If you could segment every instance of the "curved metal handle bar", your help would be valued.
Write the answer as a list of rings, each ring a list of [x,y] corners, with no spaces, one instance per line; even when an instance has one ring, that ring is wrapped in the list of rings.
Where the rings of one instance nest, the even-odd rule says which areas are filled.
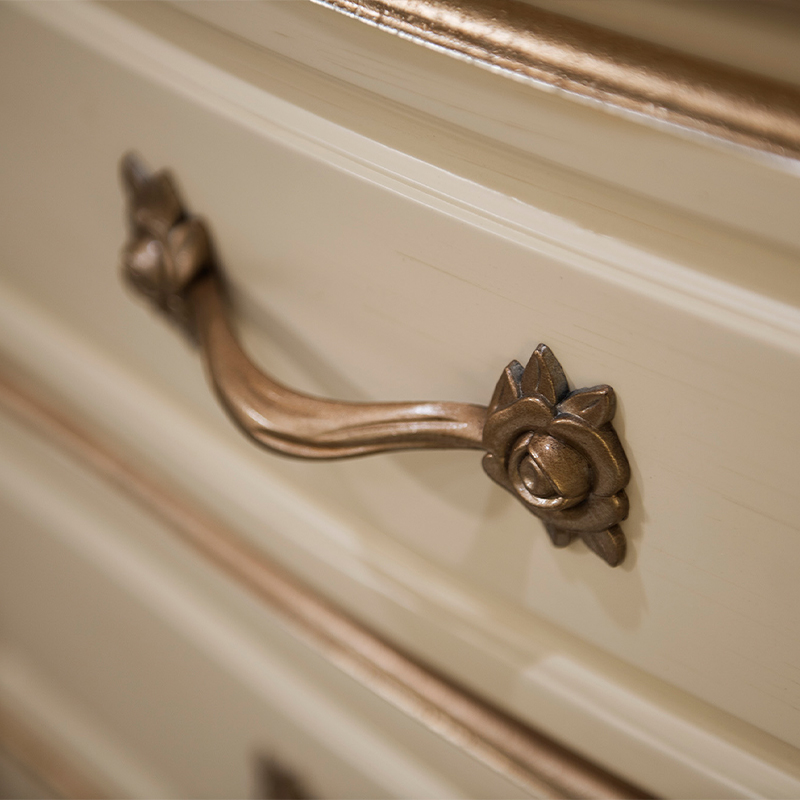
[[[460,448],[483,449],[482,436],[487,409],[483,406],[451,402],[359,403],[334,401],[296,392],[284,386],[257,368],[243,351],[227,319],[226,304],[218,276],[210,272],[192,284],[187,296],[207,370],[220,401],[236,424],[249,436],[267,448],[289,456],[324,459],[358,456],[395,450],[429,448]]]
[[[247,357],[230,326],[224,287],[206,226],[184,208],[168,173],[149,174],[136,156],[123,158],[123,179],[128,191],[131,236],[122,256],[126,278],[195,340],[202,351],[208,373],[220,402],[237,425],[257,443],[284,455],[315,459],[331,459],[407,449],[476,449],[485,451],[483,466],[488,475],[542,519],[554,545],[564,547],[578,537],[613,567],[623,562],[626,540],[618,524],[627,516],[628,504],[624,489],[630,476],[627,459],[611,423],[615,410],[615,392],[606,385],[570,392],[561,365],[547,346],[540,344],[525,367],[513,360],[501,376],[488,407],[454,402],[354,403],[323,399],[291,390],[264,373]]]

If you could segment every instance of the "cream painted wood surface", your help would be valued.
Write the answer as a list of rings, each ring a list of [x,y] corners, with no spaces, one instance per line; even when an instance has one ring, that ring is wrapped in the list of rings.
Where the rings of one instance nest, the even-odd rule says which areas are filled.
[[[103,726],[92,711],[44,675],[39,652],[34,656],[16,643],[10,630],[24,619],[20,614],[8,625],[5,621],[11,614],[5,611],[3,645],[0,651],[0,699],[3,715],[3,735],[16,738],[7,721],[7,713],[14,720],[25,725],[29,732],[50,751],[57,754],[77,774],[82,776],[98,790],[93,796],[124,797],[168,797],[170,793],[166,784],[153,775],[152,770],[138,760],[129,747],[119,741],[118,733]],[[5,504],[2,535],[3,549],[7,556],[2,569],[13,578],[6,581],[5,608],[19,608],[24,596],[14,591],[15,580],[23,576],[19,559],[12,556],[14,533],[31,539],[27,546],[33,545],[36,539],[35,528],[29,518],[21,523],[20,517]],[[29,777],[42,782],[40,797],[61,796],[47,779],[53,766],[45,753],[26,762],[15,751],[10,778],[14,779],[13,764],[19,765]],[[33,608],[52,612],[52,593],[42,586],[41,569],[35,568],[26,576],[31,585],[26,591],[38,590],[39,596]],[[3,797],[18,797],[12,788],[3,785]],[[71,633],[77,627],[72,620],[68,629]],[[12,740],[10,749],[18,750],[18,744]],[[39,763],[39,756],[45,755],[45,763]],[[50,642],[64,640],[63,635]],[[39,501],[48,502],[40,494]],[[2,777],[6,778],[4,762]],[[101,657],[95,669],[103,663]],[[83,792],[79,796],[92,796]]]
[[[421,111],[286,61],[156,5],[115,10],[93,5],[29,4],[4,8],[2,55],[3,131],[4,240],[0,323],[4,350],[144,462],[152,463],[329,595],[457,679],[647,789],[671,796],[795,796],[800,788],[798,686],[798,437],[795,414],[800,336],[796,243],[787,205],[798,198],[796,168],[783,162],[652,131],[519,88],[499,98],[561,125],[558,159],[546,136],[513,150],[499,134],[494,144],[465,124],[465,115],[436,124]],[[353,399],[443,398],[486,403],[502,366],[546,340],[562,361],[573,386],[610,382],[620,395],[619,426],[633,464],[630,560],[614,572],[579,547],[555,552],[538,524],[483,476],[475,454],[412,454],[324,466],[276,460],[242,442],[214,406],[193,353],[120,286],[113,263],[124,236],[115,161],[129,147],[177,171],[191,206],[209,218],[234,287],[247,341],[264,364],[302,388]],[[579,176],[552,163],[577,151],[585,123],[603,149],[624,162],[631,140],[654,178],[675,171],[675,184],[636,194],[633,169],[608,184],[599,166]],[[490,91],[499,79],[474,70],[475,91]],[[409,76],[431,65],[427,52],[409,63]],[[695,214],[706,192],[706,216]]]
[[[169,34],[182,48],[274,94],[287,97],[320,114],[386,144],[595,231],[635,240],[646,249],[667,249],[670,233],[684,239],[693,228],[691,266],[739,282],[747,281],[748,269],[726,263],[737,259],[735,249],[721,262],[703,257],[702,240],[714,234],[699,222],[714,221],[799,250],[800,241],[793,210],[798,200],[798,162],[769,156],[636,115],[627,115],[604,106],[587,106],[555,91],[539,89],[426,49],[307,2],[249,3],[176,1],[154,7],[142,2],[114,3],[112,7],[151,29]],[[236,45],[213,29],[175,16],[169,5],[237,36]],[[685,212],[676,219],[639,201],[643,197]],[[304,74],[301,63],[334,79],[320,84],[320,75]],[[669,249],[671,259],[685,259],[684,251]],[[757,289],[769,292],[769,283],[763,275]],[[658,3],[662,20],[669,15],[665,3]],[[795,67],[787,47],[783,59]],[[777,58],[780,46],[770,52]]]
[[[4,655],[0,656],[0,699],[9,701],[67,746],[85,751],[84,759],[112,790],[133,797],[249,797],[258,791],[258,757],[273,758],[301,776],[314,794],[331,797],[522,797],[518,789],[467,758],[360,687],[293,640],[245,594],[229,586],[175,545],[159,523],[24,431],[3,420],[0,503],[3,525],[2,606],[16,609],[4,622]],[[90,722],[64,710],[57,694],[37,672],[43,672],[91,718]],[[34,660],[34,669],[18,653]]]

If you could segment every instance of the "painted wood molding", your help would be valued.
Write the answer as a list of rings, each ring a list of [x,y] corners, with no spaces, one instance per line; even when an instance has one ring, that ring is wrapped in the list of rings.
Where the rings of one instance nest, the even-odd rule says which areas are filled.
[[[452,0],[314,0],[315,2],[421,44],[489,68],[588,100],[719,136],[738,143],[793,157],[800,157],[800,91],[794,87],[601,28],[514,0],[456,2]]]

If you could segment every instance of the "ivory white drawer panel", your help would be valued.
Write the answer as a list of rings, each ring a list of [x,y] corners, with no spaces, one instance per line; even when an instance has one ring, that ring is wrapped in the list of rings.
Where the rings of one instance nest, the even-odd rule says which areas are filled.
[[[3,115],[3,348],[42,383],[112,436],[132,458],[157,468],[243,534],[381,633],[502,707],[650,791],[674,796],[793,795],[800,784],[798,596],[800,433],[795,411],[800,372],[797,252],[780,237],[700,215],[569,171],[257,49],[166,8],[32,5],[3,8]],[[503,367],[545,341],[559,358],[574,389],[608,382],[618,393],[616,425],[632,467],[627,560],[612,570],[580,543],[554,550],[540,522],[485,477],[477,453],[412,453],[325,464],[279,460],[242,440],[213,402],[195,352],[121,285],[116,262],[125,235],[116,163],[132,147],[156,167],[173,168],[190,208],[208,218],[232,289],[237,322],[258,362],[299,389],[350,400],[442,399],[487,404]],[[796,165],[693,140],[691,157],[730,162],[738,181],[748,171],[782,182],[781,202],[798,196]],[[635,136],[632,122],[615,120],[608,135]],[[540,101],[533,91],[524,98],[534,115]]]

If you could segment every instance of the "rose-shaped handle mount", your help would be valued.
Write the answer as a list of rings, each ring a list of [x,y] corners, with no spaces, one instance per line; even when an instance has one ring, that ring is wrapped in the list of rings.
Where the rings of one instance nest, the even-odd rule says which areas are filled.
[[[626,541],[618,523],[627,515],[627,500],[623,490],[629,478],[628,462],[612,426],[616,397],[608,385],[569,393],[562,369],[549,348],[540,344],[525,369],[515,360],[504,370],[489,407],[456,402],[352,403],[324,399],[293,391],[257,368],[242,349],[230,325],[222,277],[205,223],[187,211],[168,172],[151,175],[133,154],[123,158],[122,173],[129,200],[130,238],[122,254],[125,279],[187,333],[203,354],[208,375],[220,401],[234,423],[259,444],[284,455],[317,459],[343,458],[404,449],[453,448],[485,450],[484,470],[543,521],[555,546],[564,547],[578,537],[613,567],[623,562]]]
[[[621,444],[611,424],[615,411],[616,401],[613,389],[606,385],[570,392],[561,365],[547,346],[540,343],[525,368],[517,361],[511,362],[499,380],[488,410],[483,439],[487,452],[483,460],[484,469],[491,478],[510,492],[543,521],[554,545],[565,548],[578,536],[596,553],[613,566],[620,564],[625,557],[626,541],[619,524],[628,514],[628,502],[624,489],[630,478],[629,465]]]

